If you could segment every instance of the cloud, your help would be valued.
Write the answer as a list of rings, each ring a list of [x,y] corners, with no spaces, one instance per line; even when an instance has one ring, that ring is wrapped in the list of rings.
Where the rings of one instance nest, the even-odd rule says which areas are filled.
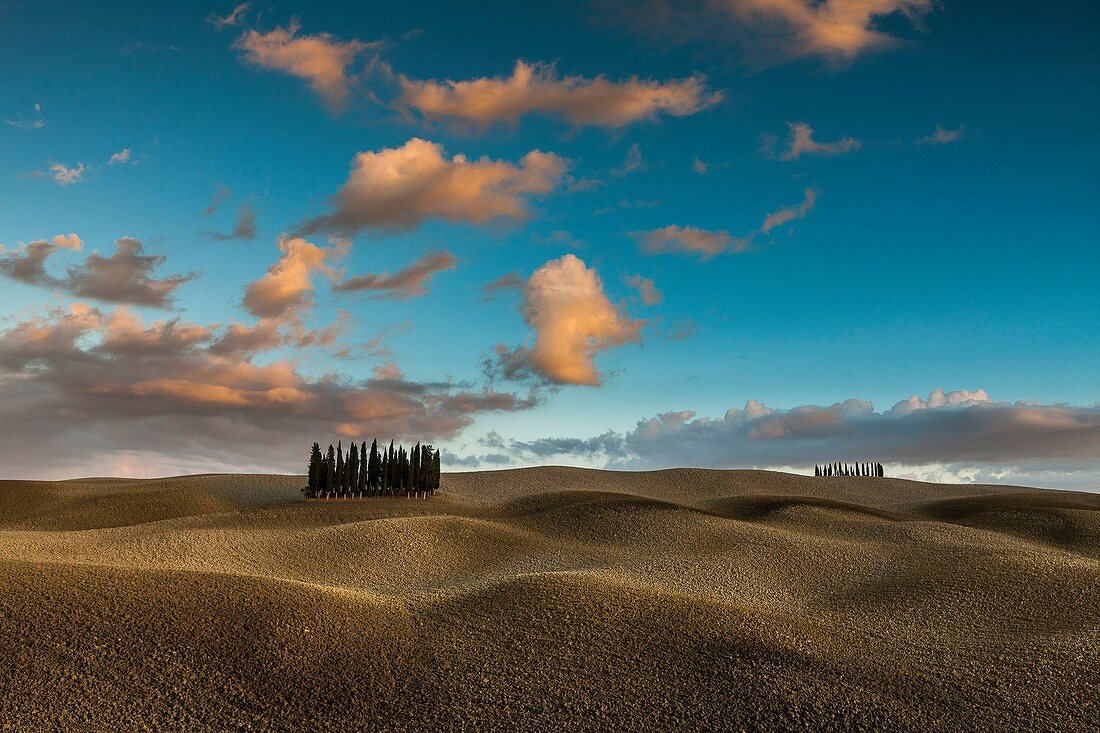
[[[36,103],[33,105],[34,119],[5,119],[4,122],[8,125],[15,128],[23,130],[33,130],[40,129],[45,126],[45,122],[41,116],[42,109],[41,104]]]
[[[941,125],[937,124],[933,133],[922,137],[917,140],[917,144],[930,145],[940,145],[952,143],[962,139],[965,131],[965,126],[961,125],[954,129],[944,129]]]
[[[282,256],[267,271],[265,275],[246,286],[243,304],[250,314],[258,317],[281,318],[296,312],[310,305],[313,291],[312,273],[320,271],[331,276],[331,271],[324,262],[332,254],[332,250],[317,246],[302,238],[281,237],[278,243]]]
[[[804,192],[802,202],[796,206],[784,207],[767,214],[759,228],[742,237],[735,237],[725,230],[710,230],[687,226],[672,225],[653,230],[629,232],[630,236],[649,254],[678,253],[696,256],[700,261],[706,261],[720,254],[743,253],[751,250],[758,235],[767,235],[774,229],[795,220],[804,218],[815,206],[817,193],[808,187]]]
[[[580,456],[621,468],[661,468],[679,466],[725,468],[748,467],[795,467],[803,470],[828,461],[878,461],[896,466],[887,474],[936,479],[927,470],[952,480],[1028,481],[1031,474],[1058,485],[1094,482],[1100,469],[1100,406],[1084,407],[1026,402],[996,402],[982,390],[945,392],[939,388],[926,398],[912,397],[885,411],[876,411],[870,402],[853,398],[829,405],[807,405],[779,411],[751,399],[741,408],[731,408],[718,418],[700,417],[690,410],[670,411],[639,421],[633,429],[621,434],[611,432],[589,439],[553,438],[505,444],[542,461],[555,455]]]
[[[804,197],[802,203],[796,207],[784,207],[770,213],[766,216],[760,229],[761,233],[768,233],[773,229],[791,221],[804,218],[814,208],[816,201],[816,192],[808,187],[804,192]]]
[[[636,199],[632,201],[624,198],[617,201],[614,206],[606,206],[595,209],[591,212],[591,216],[601,216],[609,213],[613,211],[617,208],[622,209],[632,209],[655,208],[662,205],[661,199]]]
[[[427,294],[427,284],[437,272],[454,269],[457,263],[455,257],[449,252],[442,251],[428,254],[402,269],[392,274],[367,274],[351,278],[333,285],[333,291],[346,292],[369,291],[377,293],[376,297],[404,299]]]
[[[899,14],[917,25],[935,6],[934,0],[652,0],[626,3],[621,0],[606,0],[602,4],[609,9],[612,20],[643,36],[679,43],[710,41],[726,46],[739,45],[754,64],[767,64],[808,57],[820,58],[833,65],[848,63],[862,54],[896,47],[901,41],[876,27],[878,20]]]
[[[84,244],[82,239],[74,233],[70,233],[66,235],[62,234],[56,235],[50,240],[51,244],[57,247],[68,249],[75,252],[82,252]]]
[[[4,122],[8,125],[15,128],[25,130],[33,130],[40,129],[46,125],[43,119],[25,120],[17,120],[5,119]]]
[[[480,78],[467,81],[415,81],[403,75],[398,78],[403,92],[396,106],[417,112],[428,119],[453,119],[483,127],[499,122],[517,123],[524,115],[535,112],[563,119],[575,127],[592,126],[619,128],[639,121],[656,119],[661,113],[679,117],[692,115],[721,101],[722,93],[707,90],[705,78],[700,75],[664,82],[633,77],[619,82],[611,81],[602,76],[591,78],[576,76],[559,77],[553,65],[529,63],[519,60],[509,77]]]
[[[185,323],[177,318],[146,324],[124,307],[108,313],[78,302],[66,309],[54,308],[0,331],[0,383],[4,383],[5,399],[0,402],[0,419],[9,429],[0,445],[0,463],[11,476],[60,478],[64,476],[115,473],[114,458],[137,453],[143,456],[134,473],[149,476],[168,471],[208,471],[213,465],[232,470],[299,471],[301,462],[297,448],[305,438],[321,440],[387,438],[433,439],[453,437],[481,414],[531,409],[538,401],[533,393],[525,397],[464,384],[409,382],[394,365],[363,381],[332,374],[311,378],[289,359],[254,364],[249,349],[217,349],[229,332],[220,326]],[[41,455],[55,456],[43,463]]]
[[[646,278],[639,274],[625,278],[624,282],[631,287],[637,290],[644,305],[649,306],[660,304],[663,300],[663,294],[656,286],[652,279]]]
[[[56,249],[63,248],[78,252],[82,251],[84,242],[74,232],[66,235],[59,234],[48,240],[37,240],[0,256],[0,273],[16,281],[32,285],[53,285],[57,283],[45,271],[46,260]],[[0,244],[0,253],[5,249]]]
[[[241,35],[233,46],[243,52],[243,59],[248,63],[265,68],[284,72],[307,81],[311,89],[319,95],[333,113],[339,113],[346,107],[353,79],[347,69],[362,52],[371,46],[358,40],[341,41],[326,33],[296,37],[300,25],[294,20],[287,29],[277,28],[267,33],[250,30]]]
[[[831,142],[819,142],[813,139],[814,130],[809,124],[802,122],[787,123],[790,132],[788,149],[780,154],[780,159],[784,161],[798,160],[803,154],[826,156],[835,156],[845,153],[859,150],[862,146],[859,140],[851,137],[847,137]]]
[[[639,145],[636,143],[630,146],[627,153],[625,161],[621,166],[614,168],[610,171],[611,176],[616,177],[623,177],[637,171],[642,170],[648,167],[641,153]]]
[[[108,257],[104,257],[93,251],[80,267],[70,267],[61,287],[77,296],[109,302],[161,308],[169,308],[172,304],[174,291],[181,285],[193,279],[195,274],[178,275],[156,280],[152,275],[153,271],[167,260],[163,255],[144,255],[142,244],[134,238],[124,237],[115,240],[115,253]]]
[[[662,228],[646,231],[637,231],[629,233],[646,252],[651,254],[666,253],[683,253],[697,256],[702,261],[708,260],[719,254],[735,253],[747,251],[751,244],[751,238],[736,237],[724,230],[710,230],[689,226],[670,225]]]
[[[594,362],[597,353],[638,340],[644,321],[634,319],[608,300],[598,274],[575,255],[568,254],[558,259],[549,261],[533,273],[524,286],[523,317],[528,326],[535,330],[534,345],[509,349],[498,345],[497,350],[501,368],[506,377],[517,378],[527,375],[534,375],[553,383],[598,386],[603,379]]]
[[[487,302],[502,293],[514,291],[517,292],[522,291],[525,281],[518,271],[512,271],[482,286],[483,296],[483,300]]]
[[[215,191],[208,205],[202,212],[202,216],[210,216],[216,212],[231,196],[231,189],[221,184],[215,184]]]
[[[49,170],[53,179],[58,185],[65,186],[72,185],[81,181],[86,170],[85,165],[79,161],[75,168],[70,168],[60,163],[55,163],[50,166]]]
[[[95,251],[85,259],[82,265],[69,267],[65,278],[53,277],[45,271],[47,258],[59,248],[81,251],[84,243],[74,234],[55,236],[51,241],[39,240],[0,259],[0,273],[12,279],[28,284],[59,289],[77,296],[108,302],[162,308],[171,307],[174,292],[180,285],[195,278],[194,274],[177,275],[159,279],[153,278],[153,271],[167,260],[163,255],[144,255],[142,244],[136,239],[125,237],[115,240],[115,253],[105,258]]]
[[[217,241],[228,241],[236,239],[249,240],[255,239],[256,233],[255,214],[247,204],[242,204],[238,211],[234,229],[228,233],[221,233],[207,230],[203,232],[204,236]]]
[[[517,165],[484,157],[473,161],[460,154],[447,159],[442,145],[418,138],[413,138],[400,147],[356,154],[348,179],[333,199],[334,211],[305,223],[299,231],[303,235],[324,231],[350,235],[362,229],[403,230],[414,228],[427,219],[436,218],[451,222],[482,224],[498,219],[524,220],[528,215],[526,201],[529,196],[548,193],[559,185],[568,166],[568,161],[554,154],[533,150],[526,154]]]
[[[708,171],[709,165],[697,156],[696,155],[692,166],[692,170],[696,173],[700,175],[705,175]]]
[[[108,161],[109,166],[116,164],[123,165],[135,162],[137,162],[132,160],[132,152],[130,148],[125,148],[111,155]]]
[[[245,2],[236,5],[228,15],[222,16],[212,13],[207,17],[206,22],[220,30],[226,27],[237,26],[243,18],[251,6],[252,2]]]

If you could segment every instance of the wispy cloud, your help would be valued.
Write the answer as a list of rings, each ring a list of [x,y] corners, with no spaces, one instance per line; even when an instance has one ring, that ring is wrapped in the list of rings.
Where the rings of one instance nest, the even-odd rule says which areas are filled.
[[[639,274],[636,274],[623,279],[625,283],[636,290],[644,305],[649,306],[660,304],[664,298],[663,294],[656,286],[654,281]]]
[[[305,80],[313,91],[318,94],[334,114],[344,111],[354,79],[347,69],[358,56],[373,45],[356,40],[342,41],[327,33],[299,36],[300,24],[296,20],[287,28],[278,28],[266,33],[250,30],[241,35],[233,46],[243,52],[243,60],[253,65],[283,72]]]
[[[717,255],[747,251],[751,245],[751,238],[734,236],[725,230],[712,230],[689,226],[671,225],[648,231],[636,231],[629,233],[640,245],[644,251],[651,254],[670,253],[679,253],[693,255],[704,261],[711,259]]]
[[[134,163],[136,163],[132,156],[132,150],[129,148],[125,148],[111,155],[108,161],[108,165],[124,165]]]
[[[206,19],[208,23],[218,29],[236,26],[242,21],[253,3],[250,2],[244,2],[237,5],[226,16],[220,16],[214,13],[210,14]]]
[[[221,184],[215,184],[215,191],[212,196],[208,205],[202,212],[202,216],[210,216],[216,212],[231,196],[231,189]]]
[[[768,214],[760,228],[760,232],[767,234],[773,229],[797,219],[802,219],[814,208],[816,201],[816,192],[808,187],[804,192],[804,197],[802,203],[793,207],[784,207]]]
[[[369,273],[337,282],[333,287],[334,292],[350,292],[369,291],[375,293],[377,298],[387,298],[406,299],[427,294],[427,286],[436,273],[455,269],[457,261],[451,253],[443,251],[428,254],[396,272],[379,274]]]
[[[45,126],[45,122],[41,115],[42,108],[41,104],[35,103],[33,106],[34,117],[30,119],[5,119],[4,122],[8,125],[15,128],[25,130],[36,130]]]
[[[82,179],[87,169],[81,161],[76,166],[71,168],[61,163],[55,163],[49,166],[50,175],[57,184],[63,186],[67,186],[79,183]]]
[[[789,132],[788,148],[779,155],[780,160],[791,161],[800,159],[803,155],[834,156],[859,150],[863,145],[860,141],[852,137],[847,137],[829,142],[820,142],[814,139],[814,130],[808,123],[802,122],[787,123]],[[775,137],[765,135],[764,152],[769,153],[775,144]]]
[[[222,233],[208,230],[204,231],[203,235],[216,241],[228,241],[237,239],[244,240],[255,240],[257,230],[255,220],[255,213],[247,203],[241,205],[238,211],[234,228],[229,233]]]
[[[644,120],[652,120],[663,114],[679,117],[692,115],[721,101],[723,94],[707,89],[705,78],[700,75],[663,82],[632,77],[622,81],[612,81],[603,77],[559,76],[553,65],[529,63],[517,60],[511,76],[481,78],[465,81],[432,81],[413,80],[403,75],[398,78],[403,92],[396,106],[418,113],[428,119],[450,119],[485,127],[497,122],[516,123],[525,115],[536,112],[563,119],[575,127],[592,126],[618,128]]]
[[[724,48],[739,47],[751,63],[767,64],[809,57],[820,58],[833,65],[846,63],[866,53],[896,47],[901,41],[877,27],[879,19],[900,15],[917,25],[935,6],[934,0],[647,0],[627,2],[623,0],[604,0],[600,4],[613,21],[643,36],[674,43],[712,42]]]
[[[697,257],[701,261],[707,261],[720,254],[734,254],[750,251],[759,235],[767,235],[773,230],[792,221],[803,218],[815,207],[817,195],[813,189],[807,188],[804,192],[802,202],[796,206],[783,207],[767,214],[760,227],[743,236],[735,236],[723,229],[706,229],[690,226],[671,225],[653,230],[628,232],[644,251],[651,254],[678,253]]]
[[[930,145],[942,145],[952,143],[961,140],[964,136],[965,126],[961,125],[953,129],[945,129],[941,125],[937,124],[934,131],[930,134],[917,139],[917,144]]]

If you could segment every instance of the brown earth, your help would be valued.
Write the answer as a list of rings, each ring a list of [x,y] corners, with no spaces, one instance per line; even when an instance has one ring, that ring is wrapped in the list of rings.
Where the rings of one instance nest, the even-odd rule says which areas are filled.
[[[150,480],[90,479],[59,482],[0,481],[0,731],[731,730],[1097,731],[1100,720],[1100,495],[997,486],[941,485],[880,478],[812,478],[772,472],[683,470],[634,473],[547,467],[444,475],[443,494],[429,500],[300,501],[301,476],[209,475]]]

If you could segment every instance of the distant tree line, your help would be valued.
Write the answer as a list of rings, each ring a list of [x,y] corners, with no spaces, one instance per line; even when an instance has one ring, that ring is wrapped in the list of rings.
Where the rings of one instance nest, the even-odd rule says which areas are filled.
[[[865,476],[884,477],[883,467],[881,463],[856,463],[852,464],[836,462],[822,465],[815,465],[815,476]]]
[[[356,498],[376,496],[407,496],[425,497],[434,495],[440,485],[440,453],[431,446],[418,443],[410,451],[391,442],[388,448],[380,452],[376,440],[372,440],[369,450],[365,441],[358,447],[353,441],[345,454],[340,442],[335,448],[330,444],[326,453],[322,453],[320,446],[316,441],[312,446],[308,468],[308,483],[302,492],[309,498]]]

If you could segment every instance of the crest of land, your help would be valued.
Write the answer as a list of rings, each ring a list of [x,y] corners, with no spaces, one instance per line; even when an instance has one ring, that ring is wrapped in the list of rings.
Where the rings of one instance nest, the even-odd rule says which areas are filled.
[[[1100,495],[999,486],[940,485],[877,477],[807,477],[771,472],[680,469],[637,473],[544,467],[442,475],[442,492],[429,499],[300,500],[301,476],[207,475],[148,480],[0,481],[0,730],[295,730],[1097,730],[1100,717]]]

